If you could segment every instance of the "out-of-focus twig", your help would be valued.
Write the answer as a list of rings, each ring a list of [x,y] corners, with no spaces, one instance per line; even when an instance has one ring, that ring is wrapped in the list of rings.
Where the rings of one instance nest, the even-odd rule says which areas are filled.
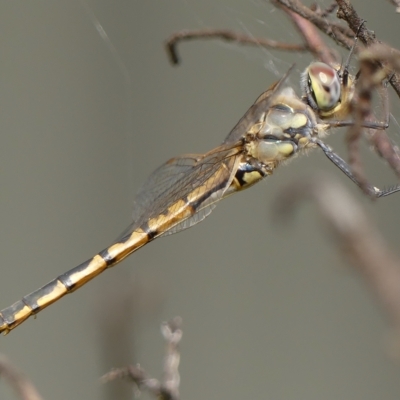
[[[164,359],[164,367],[163,386],[172,399],[178,399],[179,397],[180,374],[178,369],[180,361],[180,354],[178,345],[182,337],[182,332],[180,328],[182,321],[180,317],[176,317],[171,321],[167,323],[163,323],[161,329],[163,335],[166,342],[166,355]]]
[[[366,24],[363,23],[364,21],[357,13],[351,4],[349,0],[336,0],[339,6],[337,16],[347,22],[350,28],[354,33],[358,32],[357,36],[359,37],[360,41],[369,47],[380,42],[376,37],[374,32],[367,29]],[[400,98],[400,79],[399,75],[395,73],[391,76],[390,83],[396,92],[398,97]],[[388,69],[388,65],[387,61],[382,59],[381,61],[382,65],[385,69]],[[392,52],[398,52],[397,50],[391,49]]]
[[[400,13],[400,0],[389,0],[392,4],[396,6],[396,12],[399,13]]]
[[[315,201],[321,214],[337,240],[343,253],[362,276],[371,288],[383,309],[389,317],[390,323],[394,329],[396,350],[395,356],[400,356],[400,259],[389,248],[381,235],[362,208],[339,183],[334,180],[321,176],[317,176],[294,182],[279,194],[276,204],[277,213],[286,219],[302,199],[308,198]]]
[[[138,302],[139,290],[138,286],[134,280],[127,278],[120,270],[117,274],[110,276],[107,282],[102,285],[96,293],[94,304],[94,314],[97,327],[96,332],[100,362],[99,367],[105,369],[112,365],[123,365],[128,363],[134,358],[134,335],[132,331],[132,326],[137,320],[137,315],[135,308]],[[131,388],[127,385],[121,385],[114,384],[106,386],[103,395],[103,399],[108,400],[116,399],[121,400],[132,399]]]
[[[389,77],[389,82],[400,97],[400,84],[399,77],[396,71],[400,71],[399,65],[400,53],[396,50],[378,42],[374,33],[367,29],[363,21],[359,16],[348,0],[336,0],[339,6],[338,17],[344,19],[353,31],[358,32],[357,36],[368,48],[361,51],[359,55],[360,65],[360,72],[356,87],[355,101],[352,102],[352,113],[354,117],[355,123],[349,130],[348,137],[350,163],[355,174],[360,180],[365,181],[363,176],[358,148],[358,140],[361,135],[363,122],[368,119],[372,112],[372,95],[373,91],[382,92],[383,88],[383,81]],[[369,140],[379,154],[387,161],[398,177],[400,177],[400,153],[398,147],[394,146],[384,130],[373,130],[370,131]],[[386,88],[384,88],[385,91],[384,96],[385,108],[388,108]]]
[[[25,377],[23,373],[13,366],[10,362],[5,356],[0,354],[0,376],[5,378],[14,389],[15,391],[22,400],[42,400],[42,398],[37,391],[33,384]]]
[[[140,390],[146,390],[159,399],[164,400],[179,400],[179,391],[180,377],[178,368],[180,360],[180,354],[178,345],[182,337],[181,322],[181,318],[177,317],[167,323],[163,323],[161,329],[163,335],[166,342],[166,355],[164,361],[164,374],[162,382],[156,379],[148,377],[144,370],[139,365],[135,366],[130,366],[113,370],[101,377],[103,382],[108,382],[116,379],[127,378],[133,381]]]
[[[378,44],[374,33],[367,29],[364,22],[358,15],[348,0],[337,0],[338,10],[338,17],[346,21],[353,32],[353,36],[357,35],[361,42],[367,46],[368,50],[361,50],[360,61],[360,72],[357,82],[354,97],[351,106],[351,111],[354,123],[349,129],[347,135],[349,154],[349,163],[357,180],[367,186],[367,181],[362,164],[359,148],[359,141],[362,135],[365,121],[370,120],[373,115],[372,108],[372,96],[374,90],[383,95],[383,99],[387,101],[387,89],[382,86],[383,81],[390,76],[390,82],[396,91],[400,89],[400,85],[397,85],[396,64],[400,58],[399,52],[384,45],[376,54]],[[319,19],[321,14],[317,9],[309,9],[297,0],[272,0],[276,4],[288,14],[300,32],[311,51],[321,60],[328,63],[332,63],[322,41],[314,38],[320,37],[314,32],[317,27],[327,33],[326,28]],[[378,154],[386,160],[400,178],[400,154],[399,150],[388,137],[383,129],[374,130],[370,129],[368,137]],[[348,41],[342,41],[342,36],[337,36],[336,40],[346,47]],[[333,31],[335,25],[330,22]],[[381,51],[386,47],[386,52]],[[388,107],[385,102],[387,111]]]
[[[240,44],[257,46],[258,47],[271,48],[286,51],[294,51],[298,52],[307,51],[307,49],[304,45],[298,44],[291,44],[265,38],[257,38],[231,31],[222,29],[203,29],[199,30],[184,30],[172,34],[165,44],[167,53],[172,64],[177,65],[181,62],[177,50],[177,46],[180,42],[184,41],[200,39],[221,39],[221,40],[234,42]]]
[[[346,21],[351,29],[357,33],[357,37],[368,47],[362,50],[359,55],[360,65],[360,72],[356,87],[355,99],[352,103],[352,111],[355,121],[355,125],[349,129],[348,135],[350,162],[354,170],[356,176],[360,179],[365,181],[362,176],[360,165],[360,159],[358,151],[358,139],[361,135],[363,121],[367,120],[372,113],[371,106],[373,89],[381,93],[383,89],[383,80],[390,78],[389,82],[392,86],[400,99],[399,61],[400,59],[400,52],[397,50],[379,42],[374,33],[367,29],[366,25],[351,4],[349,0],[337,0],[339,8],[337,16]],[[379,155],[385,159],[394,171],[399,178],[400,176],[400,153],[398,147],[393,145],[392,141],[388,137],[385,131],[381,130],[370,130],[369,140]],[[389,113],[388,109],[386,88],[384,88],[384,97],[385,107]]]
[[[350,163],[353,169],[361,164],[359,159],[358,144],[358,140],[362,133],[363,127],[363,123],[373,114],[372,109],[372,96],[374,91],[380,93],[386,114],[389,115],[388,104],[388,97],[386,85],[384,81],[390,71],[400,71],[400,54],[393,51],[385,45],[377,43],[363,50],[359,53],[359,60],[360,72],[356,87],[355,97],[352,102],[352,113],[355,123],[349,130],[348,135]],[[400,176],[400,152],[398,147],[394,145],[383,129],[369,131],[368,139],[379,155],[385,159],[399,178]],[[358,175],[357,169],[355,173],[359,179],[362,174]],[[388,121],[378,121],[382,124],[388,123]]]
[[[110,365],[128,365],[135,357],[135,337],[137,333],[135,328],[141,324],[141,318],[154,318],[159,315],[164,300],[163,291],[156,282],[138,279],[136,274],[132,276],[119,271],[116,275],[112,274],[104,285],[100,288],[94,301],[97,338],[99,342],[99,351],[102,370],[107,370]],[[117,400],[132,399],[132,391],[130,385],[124,385],[116,382],[105,387],[103,396],[104,400]]]

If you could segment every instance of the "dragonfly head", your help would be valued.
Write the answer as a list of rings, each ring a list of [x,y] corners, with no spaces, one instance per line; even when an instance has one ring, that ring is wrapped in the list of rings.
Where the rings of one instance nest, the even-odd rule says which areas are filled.
[[[341,100],[341,82],[337,70],[327,64],[320,62],[312,62],[302,75],[301,83],[304,97],[305,97],[309,105],[316,111],[329,111],[337,107]]]

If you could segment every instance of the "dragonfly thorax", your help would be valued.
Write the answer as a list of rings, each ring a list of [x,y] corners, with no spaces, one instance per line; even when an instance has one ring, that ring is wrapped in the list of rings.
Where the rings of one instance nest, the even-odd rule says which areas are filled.
[[[300,150],[307,147],[315,147],[311,139],[318,134],[318,124],[314,113],[310,107],[299,99],[291,87],[286,87],[276,97],[268,109],[263,113],[258,122],[249,129],[246,141],[246,150],[248,155],[264,164],[272,165],[275,167],[281,162],[291,157]]]

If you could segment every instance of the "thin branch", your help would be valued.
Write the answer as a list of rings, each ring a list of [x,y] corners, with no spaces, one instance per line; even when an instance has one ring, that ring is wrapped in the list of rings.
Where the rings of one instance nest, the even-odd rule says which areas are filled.
[[[112,370],[103,376],[100,380],[104,383],[113,381],[117,379],[128,379],[134,382],[138,389],[138,395],[140,392],[140,390],[145,390],[158,399],[164,399],[162,392],[161,385],[159,381],[155,379],[149,378],[145,372],[139,365],[134,366],[129,366]]]
[[[177,46],[180,42],[184,41],[202,39],[218,39],[245,45],[251,45],[259,47],[270,48],[285,51],[293,51],[300,52],[307,51],[307,48],[303,45],[286,43],[264,38],[256,38],[228,30],[218,29],[204,29],[200,30],[185,30],[172,34],[165,44],[167,53],[172,64],[177,65],[181,62],[177,50]]]
[[[13,366],[10,362],[5,356],[0,354],[0,376],[4,377],[14,389],[18,396],[23,400],[42,400],[42,398],[37,391],[33,384],[25,377],[23,373]]]

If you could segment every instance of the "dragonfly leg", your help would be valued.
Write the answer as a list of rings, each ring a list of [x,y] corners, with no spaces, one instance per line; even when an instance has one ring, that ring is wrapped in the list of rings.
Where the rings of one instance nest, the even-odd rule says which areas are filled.
[[[329,159],[332,162],[349,178],[359,187],[363,190],[367,192],[371,197],[377,198],[384,197],[389,195],[400,191],[400,183],[390,188],[386,189],[380,189],[374,186],[367,184],[366,186],[358,180],[352,172],[350,166],[342,158],[332,151],[332,149],[323,142],[318,139],[314,141],[323,151],[324,153]]]

